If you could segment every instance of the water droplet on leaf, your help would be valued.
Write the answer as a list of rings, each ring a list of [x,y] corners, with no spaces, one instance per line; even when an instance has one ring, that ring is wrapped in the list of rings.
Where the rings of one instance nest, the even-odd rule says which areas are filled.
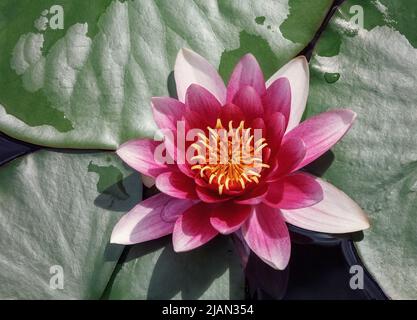
[[[266,19],[266,17],[264,16],[259,16],[255,18],[255,22],[260,25],[263,25]]]
[[[327,73],[327,71],[324,75],[324,77],[326,81],[326,82],[331,84],[334,83],[339,80],[340,76],[340,74],[338,73]]]

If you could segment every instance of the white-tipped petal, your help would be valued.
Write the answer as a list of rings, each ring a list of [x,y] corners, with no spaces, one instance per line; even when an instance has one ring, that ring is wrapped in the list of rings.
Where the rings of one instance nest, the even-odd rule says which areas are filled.
[[[190,49],[183,48],[178,53],[175,65],[174,71],[178,97],[179,101],[185,102],[186,93],[188,88],[191,84],[197,84],[203,87],[213,94],[221,104],[224,104],[226,100],[226,88],[222,79],[215,68],[204,58]]]
[[[275,80],[284,77],[289,80],[291,88],[291,109],[287,131],[291,130],[299,124],[305,109],[309,91],[309,69],[308,62],[304,56],[300,56],[293,59],[281,68],[265,83],[268,88]]]
[[[309,230],[328,233],[348,233],[363,230],[369,228],[370,224],[367,216],[359,206],[349,197],[343,192],[337,188],[321,179],[317,179],[323,190],[323,200],[320,202],[310,207],[292,210],[281,210],[286,221],[291,224]]]

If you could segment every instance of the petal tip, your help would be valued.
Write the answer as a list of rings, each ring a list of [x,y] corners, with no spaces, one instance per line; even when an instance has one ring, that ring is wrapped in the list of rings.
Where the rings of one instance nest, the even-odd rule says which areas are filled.
[[[188,48],[184,47],[183,47],[179,50],[179,54],[185,55],[188,54],[197,54],[194,51]]]
[[[249,60],[253,60],[257,61],[256,57],[251,53],[247,53],[241,58],[245,60],[247,59]]]
[[[176,244],[174,240],[173,242],[173,248],[174,252],[179,253],[187,251],[188,250],[184,250],[186,249]]]
[[[125,144],[121,144],[123,145],[120,145],[118,149],[115,152],[115,153],[118,157],[123,159],[124,149]]]
[[[299,63],[304,70],[309,74],[309,62],[305,56],[303,55],[302,55],[295,57],[291,62],[295,63]]]
[[[184,47],[179,50],[177,55],[176,62],[180,62],[182,60],[186,60],[191,59],[194,57],[196,57],[204,59],[203,57],[194,51],[188,48]]]
[[[366,230],[370,228],[371,224],[368,215],[357,205],[358,214],[354,220],[353,220],[351,225],[344,233],[358,232]],[[340,233],[342,232],[337,232]]]
[[[191,83],[187,89],[187,94],[190,91],[198,90],[202,90],[206,91],[206,89],[200,85],[196,83]]]
[[[280,262],[279,264],[277,263],[276,265],[276,269],[281,270],[287,269],[285,268],[287,267],[289,263],[289,258],[288,256],[288,260],[284,261],[286,262]]]
[[[351,110],[349,110],[352,115],[352,122],[356,120],[357,116],[358,116],[357,113]]]
[[[181,48],[177,55],[174,67],[174,75],[176,83],[178,96],[179,101],[184,102],[187,88],[192,83],[197,83],[201,85],[213,94],[217,99],[223,103],[225,102],[226,94],[226,88],[222,79],[213,65],[202,56],[188,48]]]
[[[176,227],[179,228],[177,227],[178,221],[177,221],[175,226],[174,229],[174,233],[173,231],[172,238],[173,248],[174,252],[178,253],[185,252],[192,250],[193,248],[188,247],[184,241],[180,241],[180,239],[176,237],[176,233],[178,236],[178,232],[175,232],[175,227]]]
[[[281,260],[282,259],[276,259],[272,261],[267,260],[261,257],[259,258],[262,260],[268,265],[272,268],[276,270],[284,270],[288,266],[290,258],[290,255],[288,255],[285,259]]]
[[[344,121],[344,122],[349,123],[353,123],[357,117],[357,113],[354,111],[350,109],[335,109],[337,110],[333,110],[340,115]]]
[[[370,228],[371,227],[371,223],[369,218],[364,211],[363,214],[362,218],[363,218],[359,223],[359,227],[360,229],[358,230],[366,230]]]
[[[192,50],[185,47],[184,47],[180,49],[177,54],[176,58],[176,62],[180,61],[178,60],[184,58],[186,58],[184,57],[188,54],[192,54],[195,52],[193,51]]]
[[[114,228],[110,238],[110,244],[122,244],[124,245],[128,243],[123,239],[124,237],[119,234],[116,229],[117,226],[117,224],[115,228]]]
[[[128,151],[129,146],[130,146],[135,142],[140,140],[139,138],[138,140],[132,139],[134,140],[129,140],[123,143],[117,148],[115,152],[118,156],[124,160],[123,157]]]
[[[144,185],[148,188],[152,188],[155,184],[155,179],[152,177],[142,174],[141,173],[141,178],[143,185]]]
[[[124,215],[116,224],[113,229],[110,238],[110,244],[130,245],[132,243],[129,238],[130,236],[126,230],[123,226],[123,219],[125,219],[126,215]]]
[[[151,97],[151,102],[153,105],[158,102],[162,99],[163,99],[163,97],[153,96],[155,97]]]
[[[301,61],[306,65],[308,65],[308,61],[306,56],[302,55],[299,56],[294,59],[299,59]]]

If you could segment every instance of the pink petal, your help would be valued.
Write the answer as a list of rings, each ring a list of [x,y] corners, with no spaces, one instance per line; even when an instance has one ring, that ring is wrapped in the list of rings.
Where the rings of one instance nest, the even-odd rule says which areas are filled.
[[[114,228],[111,237],[111,243],[126,244],[131,244],[143,242],[156,239],[172,233],[177,217],[194,203],[187,200],[182,200],[176,199],[161,193],[154,196],[143,201],[136,206],[128,213],[121,218]]]
[[[291,108],[291,89],[289,81],[287,78],[279,78],[272,83],[267,89],[266,93],[262,98],[265,113],[270,114],[277,112],[281,113],[285,118],[285,126],[287,125],[289,120]]]
[[[323,198],[323,192],[321,187],[314,177],[304,173],[296,173],[285,177],[280,180],[270,184],[268,192],[265,197],[264,202],[270,206],[275,208],[288,209],[294,209],[308,207],[320,202]]]
[[[176,145],[175,149],[177,158],[176,159],[176,164],[179,170],[180,171],[185,175],[191,178],[194,178],[196,174],[191,168],[191,166],[192,166],[188,160],[187,156],[187,152],[188,152],[192,143],[193,142],[197,140],[195,140],[191,142],[187,141],[180,142],[180,145]],[[178,136],[181,140],[181,135],[177,135],[176,139],[178,140]],[[185,130],[184,133],[183,137],[187,136],[186,135]]]
[[[230,201],[223,204],[213,207],[210,216],[210,222],[213,227],[219,232],[223,234],[230,234],[238,230],[248,217],[251,211],[251,207],[246,205],[239,205]]]
[[[267,87],[271,86],[278,78],[287,78],[290,83],[291,89],[291,107],[289,120],[287,128],[287,131],[291,130],[299,124],[305,109],[309,90],[309,69],[308,62],[304,56],[300,56],[293,59],[276,72],[266,83]]]
[[[246,86],[250,86],[254,88],[257,92],[259,96],[263,95],[265,91],[265,82],[263,74],[261,69],[255,57],[251,54],[246,54],[239,62],[236,66],[230,78],[227,89],[227,102],[231,102],[236,94],[242,87]]]
[[[307,208],[292,210],[282,210],[285,220],[294,225],[306,229],[319,232],[334,233],[347,233],[362,230],[369,228],[369,221],[366,215],[358,205],[344,193],[332,185],[317,177],[317,182],[319,182],[323,191],[323,200],[315,205]]]
[[[222,105],[226,102],[226,88],[222,79],[214,67],[204,58],[191,50],[183,48],[179,52],[176,61],[174,71],[178,97],[181,102],[185,101],[186,94],[188,87],[192,84],[197,84],[205,88],[213,94]]]
[[[185,105],[177,100],[167,97],[153,97],[152,100],[154,120],[160,129],[167,129],[177,132],[177,121],[181,121],[184,115],[185,111]]]
[[[225,195],[219,195],[216,191],[208,189],[207,187],[203,187],[198,185],[196,189],[197,194],[200,200],[207,203],[211,203],[224,202],[230,199],[231,198]]]
[[[163,142],[146,139],[141,139],[137,140],[132,140],[125,143],[121,146],[119,148],[116,152],[119,157],[132,168],[146,175],[151,177],[155,177],[162,172],[166,172],[169,168],[166,163],[158,163],[155,158],[155,149]]]
[[[213,228],[210,222],[210,216],[211,206],[204,203],[197,203],[182,214],[177,220],[174,227],[173,236],[174,251],[179,252],[188,251],[198,247],[204,244],[216,236],[219,232],[214,228]]]
[[[235,124],[239,124],[242,120],[245,120],[245,116],[240,107],[237,106],[231,103],[228,103],[221,108],[221,111],[219,117],[221,120],[223,125],[226,126],[232,120]]]
[[[195,173],[191,168],[187,161],[184,162],[186,163],[177,163],[177,166],[182,173],[191,178],[193,178],[195,177]],[[184,160],[186,156],[184,154]]]
[[[262,102],[260,97],[254,88],[249,86],[243,86],[236,94],[233,99],[233,103],[239,107],[244,115],[246,119],[251,119],[263,116],[263,109]]]
[[[166,172],[159,175],[156,179],[156,187],[162,192],[176,198],[183,199],[198,199],[195,189],[196,186],[194,180],[186,176],[180,172]]]
[[[267,135],[266,136],[268,145],[271,149],[273,156],[279,151],[281,144],[285,131],[286,125],[286,121],[284,115],[279,112],[275,112],[270,114],[266,117],[266,131]]]
[[[260,118],[256,118],[252,120],[251,127],[254,129],[261,129],[262,131],[263,136],[264,136],[265,130],[265,123],[264,119]]]
[[[221,111],[221,106],[218,100],[208,91],[204,88],[196,84],[191,84],[188,89],[186,96],[186,105],[189,110],[194,113],[195,121],[202,122],[211,126],[214,126],[219,115]]]
[[[294,170],[301,168],[312,162],[323,154],[328,150],[342,138],[350,128],[356,116],[356,115],[352,110],[340,109],[322,113],[310,118],[302,123],[297,127],[285,135],[284,142],[289,139],[297,138],[303,140],[306,146],[306,154],[304,158]]]
[[[263,200],[268,191],[268,185],[264,183],[261,183],[261,184],[257,186],[252,190],[245,190],[245,193],[241,196],[237,198],[236,197],[235,203],[249,205],[255,205],[261,203]]]
[[[281,215],[280,211],[263,204],[261,204],[254,207],[251,215],[242,227],[242,231],[244,238],[248,245],[262,260],[273,268],[283,270],[287,265],[289,261],[291,249],[291,244],[287,227]]]
[[[175,223],[178,217],[181,215],[192,206],[199,202],[198,201],[186,199],[184,201],[183,199],[171,198],[171,201],[167,202],[161,214],[161,219],[167,222],[170,222]]]
[[[153,97],[152,99],[153,113],[154,119],[157,125],[161,130],[164,136],[163,140],[165,144],[165,148],[167,153],[172,159],[176,159],[177,155],[176,153],[177,149],[176,145],[177,139],[177,130],[181,125],[178,121],[183,121],[186,114],[186,108],[184,104],[175,99],[167,97]]]
[[[285,141],[280,148],[278,152],[277,159],[277,168],[268,176],[267,181],[275,181],[281,177],[285,175],[295,171],[295,170],[304,158],[306,153],[306,149],[305,144],[302,139],[295,138],[290,139],[285,139]]]

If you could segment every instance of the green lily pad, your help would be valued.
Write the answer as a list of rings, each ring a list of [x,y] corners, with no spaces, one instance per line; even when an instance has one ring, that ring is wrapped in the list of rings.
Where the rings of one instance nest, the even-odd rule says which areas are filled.
[[[232,299],[243,299],[245,295],[243,270],[231,240],[227,237],[218,237],[202,247],[186,253],[174,253],[170,236],[162,239],[132,246],[123,259],[124,263],[119,265],[104,297],[108,299]]]
[[[272,72],[299,52],[314,35],[332,2],[331,0],[304,1],[301,8],[298,1],[289,0],[225,1],[185,1],[181,3],[161,0],[99,1],[70,0],[20,1],[4,0],[0,5],[0,46],[2,50],[0,57],[0,130],[15,138],[42,145],[55,147],[115,149],[121,143],[131,138],[153,136],[155,127],[150,110],[150,96],[169,95],[168,84],[178,50],[182,47],[189,47],[206,57],[209,61],[218,67],[221,58],[226,59],[223,65],[223,75],[227,75],[235,61],[246,51],[257,48],[255,53],[263,66],[274,67],[267,69]],[[62,21],[58,5],[62,9]],[[308,20],[304,12],[309,12]]]
[[[347,1],[332,21],[319,43],[311,64],[311,84],[308,111],[309,115],[333,108],[350,108],[357,112],[358,118],[352,129],[334,149],[335,161],[325,175],[327,179],[347,193],[360,204],[371,217],[371,228],[364,232],[364,239],[356,244],[364,263],[388,296],[395,299],[417,299],[417,151],[416,147],[417,125],[417,97],[416,93],[417,73],[417,51],[414,38],[408,33],[415,28],[414,24],[417,5],[414,1],[379,1],[367,1],[363,6],[364,26],[356,25],[359,20],[354,17],[357,12],[356,1]],[[339,44],[336,51],[330,44]]]
[[[115,268],[124,247],[109,244],[110,235],[114,225],[122,215],[139,201],[141,196],[141,183],[138,175],[125,167],[117,157],[109,153],[93,153],[81,154],[40,151],[14,161],[0,168],[0,231],[0,299],[96,299],[101,297]]]
[[[240,262],[228,237],[221,237],[200,248],[188,253],[177,254],[173,250],[170,237],[130,247],[128,254],[122,254],[124,246],[109,244],[111,232],[118,219],[140,201],[142,189],[139,175],[128,168],[112,153],[62,153],[47,151],[40,151],[14,161],[0,168],[0,200],[3,205],[0,210],[0,284],[0,299],[97,299],[101,298],[120,299],[176,299],[180,298],[223,299],[239,299],[244,297],[244,277]],[[58,273],[63,274],[62,285],[57,277]]]

